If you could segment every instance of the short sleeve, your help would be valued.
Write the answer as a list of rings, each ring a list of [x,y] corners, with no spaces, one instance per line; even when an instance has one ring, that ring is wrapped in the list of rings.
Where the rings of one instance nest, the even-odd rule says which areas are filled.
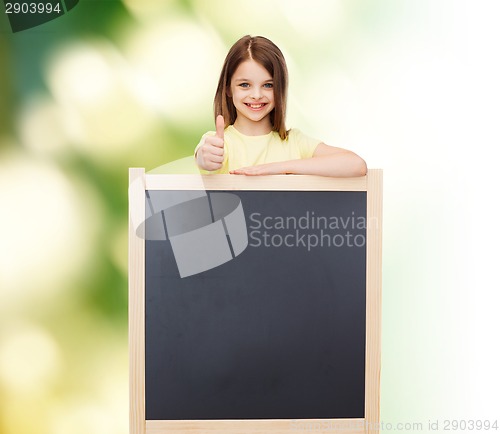
[[[301,158],[311,158],[313,155],[316,148],[322,141],[308,136],[304,134],[299,130],[294,128],[290,130],[288,139],[291,143],[298,148]]]

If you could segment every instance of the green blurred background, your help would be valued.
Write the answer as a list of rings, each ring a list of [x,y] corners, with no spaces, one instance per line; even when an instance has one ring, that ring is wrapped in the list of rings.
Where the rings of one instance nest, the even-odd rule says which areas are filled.
[[[0,434],[122,434],[128,432],[127,263],[127,195],[129,167],[153,168],[191,154],[202,133],[213,128],[212,100],[223,59],[230,45],[243,34],[266,35],[281,47],[287,59],[291,76],[288,124],[330,144],[348,147],[363,156],[371,168],[384,168],[384,249],[382,418],[385,432],[444,432],[445,419],[500,420],[498,333],[500,329],[497,266],[499,235],[497,219],[498,164],[493,153],[500,144],[498,25],[500,5],[496,0],[288,0],[122,0],[81,0],[78,6],[62,18],[13,35],[4,14],[0,15]]]

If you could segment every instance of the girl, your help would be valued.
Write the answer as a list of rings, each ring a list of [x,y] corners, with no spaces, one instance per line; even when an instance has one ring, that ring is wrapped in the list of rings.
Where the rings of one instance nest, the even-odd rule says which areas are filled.
[[[216,131],[205,133],[195,150],[195,158],[199,168],[214,173],[225,173],[244,175],[304,174],[340,177],[352,177],[365,175],[367,170],[365,161],[353,152],[341,148],[329,146],[322,142],[308,137],[296,129],[287,130],[285,124],[288,80],[288,74],[284,56],[278,47],[268,39],[260,36],[252,37],[248,35],[238,40],[231,48],[224,62],[214,101],[214,112],[216,120]]]

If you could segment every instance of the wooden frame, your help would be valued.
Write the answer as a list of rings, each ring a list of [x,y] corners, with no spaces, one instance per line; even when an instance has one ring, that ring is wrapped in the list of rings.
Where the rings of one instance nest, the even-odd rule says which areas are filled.
[[[146,174],[143,168],[130,168],[128,181],[136,187],[129,191],[130,222],[129,227],[129,330],[130,386],[130,434],[205,434],[209,433],[254,434],[262,433],[281,434],[297,431],[336,431],[354,434],[371,434],[379,431],[381,350],[382,222],[382,169],[369,170],[367,176],[356,178],[332,178],[316,176],[286,175],[251,177],[228,175],[178,175]],[[212,190],[280,190],[367,191],[367,199],[366,323],[365,417],[361,419],[241,420],[226,420],[148,421],[145,417],[145,241],[136,236],[132,218],[143,221],[145,217],[145,190]]]

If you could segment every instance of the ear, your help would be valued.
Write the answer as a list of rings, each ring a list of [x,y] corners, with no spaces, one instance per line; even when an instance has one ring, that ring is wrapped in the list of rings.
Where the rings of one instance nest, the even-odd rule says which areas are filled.
[[[226,89],[226,95],[230,98],[232,98],[231,91],[230,87],[229,87],[227,88]]]

